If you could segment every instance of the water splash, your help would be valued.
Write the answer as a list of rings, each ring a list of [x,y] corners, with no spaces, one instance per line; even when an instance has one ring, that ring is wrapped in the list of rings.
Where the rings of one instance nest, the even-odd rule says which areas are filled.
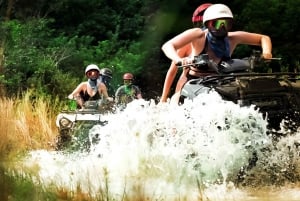
[[[278,172],[282,171],[292,157],[294,161],[293,171],[299,162],[296,156],[298,154],[294,136],[292,139],[286,138],[275,145],[271,137],[267,135],[267,123],[260,112],[252,107],[242,107],[231,102],[225,101],[216,93],[212,93],[200,95],[192,101],[187,101],[181,106],[165,104],[156,104],[152,101],[137,100],[132,102],[122,111],[118,111],[114,114],[107,114],[103,118],[107,119],[109,123],[103,127],[95,126],[92,131],[100,134],[99,142],[92,144],[91,151],[87,153],[76,152],[67,154],[60,152],[51,152],[43,150],[33,151],[22,161],[23,171],[34,166],[38,166],[37,171],[31,174],[44,185],[53,185],[74,191],[80,186],[82,190],[94,194],[108,186],[110,194],[114,197],[122,196],[122,192],[134,193],[137,188],[142,188],[145,195],[156,198],[161,197],[171,198],[180,195],[196,199],[204,188],[210,189],[214,184],[226,184],[241,178],[241,174],[250,175],[259,168],[264,167],[266,175],[270,176],[274,171],[269,169],[275,162],[278,167]],[[288,147],[290,147],[288,151],[282,151]],[[288,152],[288,157],[284,156]]]

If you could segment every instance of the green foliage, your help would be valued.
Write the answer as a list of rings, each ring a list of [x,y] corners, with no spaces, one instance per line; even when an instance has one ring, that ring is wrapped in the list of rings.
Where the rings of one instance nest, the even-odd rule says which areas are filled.
[[[141,51],[140,51],[143,47],[143,43],[136,42],[131,45],[127,50],[127,48],[123,48],[119,49],[119,50],[114,57],[111,62],[114,64],[114,77],[117,78],[113,80],[113,86],[117,87],[118,83],[123,83],[122,76],[124,73],[129,72],[133,73],[135,76],[142,72],[143,70],[144,62],[146,58],[146,56],[145,52]]]
[[[169,65],[169,61],[162,53],[160,48],[162,43],[185,29],[191,26],[190,17],[195,8],[199,3],[188,1],[178,1],[174,2],[153,0],[100,0],[81,0],[75,1],[61,0],[37,1],[28,0],[15,3],[9,21],[0,23],[1,43],[5,45],[5,63],[0,69],[4,69],[4,75],[0,75],[0,83],[5,84],[9,96],[14,95],[29,88],[33,88],[41,94],[49,94],[65,98],[77,85],[80,81],[85,80],[84,69],[89,63],[96,63],[100,68],[107,67],[113,69],[113,77],[112,84],[115,89],[122,81],[121,77],[124,72],[131,72],[144,81],[139,83],[149,91],[159,91],[162,87],[165,73]],[[300,46],[298,42],[300,37],[298,23],[300,5],[299,1],[289,0],[285,1],[277,0],[269,0],[263,1],[257,0],[247,1],[237,0],[233,2],[221,1],[212,1],[212,3],[224,3],[230,6],[235,16],[234,29],[267,34],[271,36],[273,44],[273,56],[283,58],[281,65],[290,69],[299,68]],[[255,47],[247,46],[238,46],[234,53],[235,57],[248,57]],[[6,17],[5,2],[0,10],[0,14]]]
[[[110,67],[114,66],[115,75],[118,76],[125,72],[126,66],[131,66],[128,70],[134,73],[138,73],[142,65],[140,51],[133,47],[140,45],[135,42],[143,33],[144,19],[143,15],[154,11],[148,8],[137,12],[138,8],[145,8],[143,2],[139,1],[131,1],[117,0],[113,2],[109,1],[87,1],[83,0],[70,2],[64,0],[59,2],[55,1],[49,1],[48,4],[44,1],[38,2],[32,2],[31,8],[38,10],[30,13],[30,6],[24,6],[28,9],[25,13],[17,3],[12,16],[23,20],[13,20],[1,23],[1,27],[4,27],[5,32],[8,37],[5,42],[5,55],[4,76],[1,76],[1,83],[5,84],[8,95],[14,95],[29,88],[33,88],[41,94],[54,94],[63,97],[70,93],[80,80],[85,79],[83,74],[85,66],[91,63],[97,64],[101,67]],[[47,18],[40,18],[35,14],[38,12],[43,16],[47,16]]]
[[[3,23],[3,26],[7,28],[9,37],[6,41],[5,54],[5,58],[4,79],[2,79],[7,88],[8,95],[13,95],[29,88],[35,88],[43,94],[49,94],[49,93],[62,91],[59,86],[63,86],[58,84],[64,84],[62,82],[66,81],[69,76],[65,74],[63,79],[61,79],[61,70],[57,68],[63,60],[69,56],[70,48],[65,45],[59,46],[66,43],[66,40],[60,40],[61,44],[57,45],[57,40],[48,40],[51,38],[53,30],[47,28],[48,20],[38,19],[40,20],[31,20],[24,24],[16,20],[14,20]]]
[[[142,63],[144,55],[140,53],[141,43],[133,43],[128,47],[118,47],[116,37],[111,40],[100,41],[96,47],[91,45],[93,38],[89,36],[85,36],[81,37],[75,36],[71,38],[61,35],[54,38],[51,34],[51,30],[48,30],[46,26],[48,22],[41,19],[36,21],[29,21],[26,25],[16,21],[11,21],[6,24],[10,31],[10,38],[7,43],[6,51],[5,70],[5,78],[0,80],[5,83],[9,94],[13,94],[30,88],[34,88],[42,94],[55,94],[64,97],[72,91],[74,87],[78,84],[79,80],[84,78],[84,70],[85,66],[91,63],[97,64],[101,67],[113,67],[115,76],[119,76],[126,71],[134,73],[139,73],[142,67]]]
[[[300,17],[299,9],[300,11],[300,2],[292,0],[283,1],[279,0],[267,0],[263,1],[257,0],[253,0],[247,2],[241,13],[239,17],[240,22],[244,24],[244,29],[247,31],[261,33],[268,35],[271,37],[273,45],[273,56],[276,57],[282,56],[283,60],[283,65],[294,65],[296,66],[299,61],[300,55],[300,45],[298,41],[300,40],[300,36],[299,35],[300,29],[298,25],[298,20]]]
[[[141,28],[144,23],[143,13],[139,11],[146,4],[142,1],[133,0],[129,1],[121,0],[96,0],[88,1],[84,0],[72,1],[64,0],[57,4],[56,9],[49,13],[49,16],[56,19],[55,28],[71,37],[75,35],[82,36],[88,35],[94,37],[93,45],[96,45],[98,41],[108,40],[112,38],[114,34],[118,34],[119,43],[121,44],[126,40],[140,37],[144,33]]]
[[[1,170],[0,177],[1,180],[0,185],[1,189],[0,190],[0,199],[1,197],[3,201],[4,200],[8,199],[14,201],[33,201],[42,200],[55,201],[57,200],[57,196],[54,190],[49,188],[45,189],[42,185],[33,183],[33,179],[23,175],[14,174],[8,174]]]
[[[29,88],[33,88],[41,94],[54,94],[64,97],[72,91],[79,81],[85,79],[83,72],[86,65],[94,63],[101,67],[108,67],[113,69],[114,73],[114,77],[119,78],[125,72],[129,71],[135,74],[140,73],[145,59],[145,53],[141,52],[142,47],[141,42],[136,42],[144,33],[143,28],[145,19],[144,15],[153,14],[153,8],[157,8],[153,2],[147,2],[151,7],[145,6],[144,2],[138,1],[131,1],[117,0],[113,2],[109,1],[87,1],[82,0],[74,2],[64,1],[57,2],[53,1],[49,2],[49,10],[45,9],[46,2],[39,2],[41,6],[37,6],[33,3],[32,8],[39,9],[41,13],[47,14],[49,18],[29,18],[31,14],[21,11],[18,6],[15,9],[14,17],[22,17],[25,21],[12,20],[3,24],[7,29],[7,34],[9,37],[6,42],[5,54],[6,55],[4,77],[1,78],[1,82],[5,84],[9,95],[13,95]],[[113,85],[117,86],[119,79],[113,79]]]

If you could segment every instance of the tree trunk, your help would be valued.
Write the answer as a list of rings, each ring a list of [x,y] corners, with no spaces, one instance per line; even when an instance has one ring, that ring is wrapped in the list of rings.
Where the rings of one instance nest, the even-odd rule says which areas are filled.
[[[16,0],[8,0],[8,3],[6,11],[5,21],[11,20],[10,19],[12,11],[15,1]]]

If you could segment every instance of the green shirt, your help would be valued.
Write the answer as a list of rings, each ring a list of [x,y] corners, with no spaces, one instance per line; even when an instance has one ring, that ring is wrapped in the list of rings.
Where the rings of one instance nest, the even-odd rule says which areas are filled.
[[[125,85],[121,85],[117,90],[115,94],[116,102],[116,103],[121,104],[126,104],[136,99],[138,94],[141,94],[141,91],[138,86],[134,85],[128,85],[130,86]]]

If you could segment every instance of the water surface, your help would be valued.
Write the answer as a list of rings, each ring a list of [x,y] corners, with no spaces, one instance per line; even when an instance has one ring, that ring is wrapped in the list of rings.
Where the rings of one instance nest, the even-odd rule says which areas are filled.
[[[39,150],[30,152],[27,156],[18,163],[18,173],[27,174],[35,181],[45,186],[54,186],[75,192],[79,185],[83,191],[95,196],[103,189],[107,188],[111,197],[120,200],[124,194],[133,195],[139,192],[151,200],[252,200],[270,200],[274,201],[293,200],[300,200],[299,175],[300,170],[299,151],[300,133],[291,134],[283,129],[283,138],[270,135],[267,129],[267,122],[261,113],[253,107],[241,107],[231,102],[223,101],[217,93],[202,94],[193,101],[186,101],[184,105],[176,106],[167,104],[156,104],[152,101],[144,101],[140,100],[130,103],[125,110],[103,116],[103,119],[108,120],[108,125],[95,127],[100,135],[100,142],[93,144],[89,152],[78,152],[66,153],[54,151]]]

